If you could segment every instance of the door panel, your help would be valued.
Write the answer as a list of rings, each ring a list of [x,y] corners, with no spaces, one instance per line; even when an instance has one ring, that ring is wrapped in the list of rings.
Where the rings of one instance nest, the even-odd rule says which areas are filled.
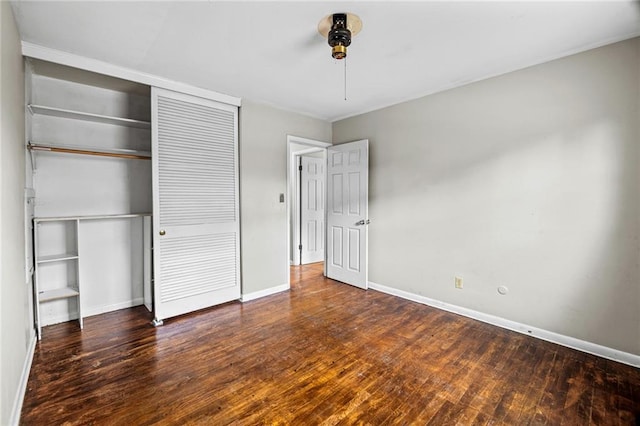
[[[331,256],[331,266],[339,268],[342,268],[343,264],[342,246],[342,227],[332,226],[332,241],[329,245],[332,247]]]
[[[327,236],[327,262],[326,269],[327,277],[366,289],[368,280],[367,267],[368,179],[368,139],[329,147],[328,175],[327,228],[331,230]]]
[[[354,172],[348,174],[349,186],[349,192],[348,190],[349,198],[349,215],[360,215],[361,205],[359,197],[360,193],[360,173],[352,173]]]
[[[349,250],[348,261],[348,267],[350,271],[357,273],[359,272],[361,267],[360,260],[360,229],[349,229],[349,235],[348,246]]]
[[[154,267],[154,311],[156,321],[240,298],[238,198],[237,141],[237,108],[204,99],[153,88],[152,93],[152,120]]]
[[[325,256],[324,249],[324,217],[325,213],[324,198],[325,190],[324,186],[325,178],[325,159],[319,158],[301,156],[301,220],[301,243],[302,247],[301,254],[301,264],[305,264],[323,261]]]
[[[332,194],[332,202],[333,200],[331,211],[335,214],[339,215],[343,213],[343,187],[342,183],[343,179],[343,175],[340,173],[330,174],[332,182],[332,189],[330,193]]]

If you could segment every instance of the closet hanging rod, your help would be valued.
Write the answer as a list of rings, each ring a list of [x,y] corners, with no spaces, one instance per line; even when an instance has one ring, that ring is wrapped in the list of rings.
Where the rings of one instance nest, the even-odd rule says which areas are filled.
[[[43,151],[75,154],[86,155],[132,159],[150,160],[151,156],[144,155],[121,153],[110,152],[90,150],[71,148],[58,147],[28,143],[28,149],[32,151]]]

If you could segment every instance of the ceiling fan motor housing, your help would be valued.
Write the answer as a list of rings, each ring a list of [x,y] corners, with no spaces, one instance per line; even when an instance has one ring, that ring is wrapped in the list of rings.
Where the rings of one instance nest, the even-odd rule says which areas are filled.
[[[328,35],[328,43],[332,48],[332,57],[339,60],[345,58],[347,55],[347,48],[351,42],[351,32],[347,27],[347,14],[343,13],[333,14],[333,23]]]

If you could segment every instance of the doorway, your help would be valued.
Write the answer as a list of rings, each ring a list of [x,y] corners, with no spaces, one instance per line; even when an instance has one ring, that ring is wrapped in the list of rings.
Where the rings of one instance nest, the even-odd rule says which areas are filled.
[[[298,199],[302,199],[300,186],[296,184],[296,174],[301,164],[299,157],[312,153],[321,149],[325,185],[323,189],[326,197],[323,204],[324,224],[321,236],[325,250],[322,254],[324,275],[335,280],[366,289],[368,288],[368,226],[370,222],[368,215],[368,150],[369,141],[365,139],[336,145],[287,135],[287,186],[288,194],[286,207],[288,216],[287,239],[289,258],[289,265],[301,265],[300,236],[301,222],[299,212],[294,208],[298,203]],[[290,287],[291,280],[290,275],[287,281]]]
[[[330,143],[288,135],[287,140],[287,212],[288,220],[287,233],[289,265],[300,265],[302,260],[309,264],[309,260],[314,261],[320,256],[320,261],[324,260],[324,251],[326,240],[324,221],[324,201],[326,174],[324,166],[326,162],[326,148],[331,145]],[[309,167],[305,172],[315,172],[311,175],[306,173],[304,184],[301,180],[301,160]],[[319,201],[323,204],[320,212],[316,209],[301,209],[301,201],[305,201],[306,207],[313,206]],[[301,256],[301,244],[304,251],[306,246],[315,250],[306,250],[305,254],[310,256]],[[305,220],[304,213],[308,213],[306,227],[303,221]],[[318,214],[322,219],[322,224],[318,223]],[[320,182],[318,172],[323,176]],[[321,169],[314,164],[323,165]],[[322,251],[317,250],[321,244]],[[309,247],[310,236],[312,247]],[[322,197],[320,201],[318,197]]]

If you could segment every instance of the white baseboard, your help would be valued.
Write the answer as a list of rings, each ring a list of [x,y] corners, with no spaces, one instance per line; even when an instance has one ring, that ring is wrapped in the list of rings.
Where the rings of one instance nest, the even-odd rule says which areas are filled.
[[[251,293],[243,294],[240,299],[241,302],[247,302],[253,300],[271,295],[277,293],[289,290],[291,286],[288,284],[282,284],[282,285],[271,287],[266,289]]]
[[[46,317],[42,316],[41,315],[42,327],[44,327],[70,321],[77,320],[78,318],[77,312],[71,312],[73,313],[61,314],[63,315],[50,316]]]
[[[520,323],[470,309],[451,304],[401,290],[374,283],[369,281],[369,288],[375,290],[457,314],[520,333],[591,354],[636,367],[640,367],[640,356],[561,334]]]
[[[85,309],[83,313],[83,317],[88,317],[122,309],[143,305],[144,303],[144,298],[140,297],[134,299],[114,304],[108,305],[99,306],[89,309]]]
[[[101,314],[117,310],[143,305],[144,301],[143,297],[142,297],[113,304],[97,306],[90,308],[83,308],[83,318]],[[71,312],[71,313],[43,318],[43,326],[51,325],[79,319],[77,312]]]
[[[37,341],[35,330],[32,330],[31,333],[28,351],[25,358],[21,374],[19,385],[15,395],[10,418],[10,425],[15,426],[19,425],[20,417],[28,382],[31,367]]]

